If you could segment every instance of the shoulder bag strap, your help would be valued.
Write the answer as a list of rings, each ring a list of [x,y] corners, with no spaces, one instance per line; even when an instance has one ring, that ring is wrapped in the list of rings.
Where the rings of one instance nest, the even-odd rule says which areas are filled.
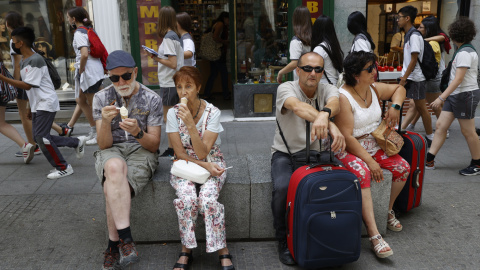
[[[289,148],[283,133],[278,121],[278,119],[276,120],[277,126],[279,130],[280,135],[286,147],[289,154],[289,155],[293,155],[292,154]]]
[[[379,105],[381,101],[379,94],[378,91],[374,85],[373,84],[369,86],[374,90],[374,91],[376,94],[378,101]],[[385,101],[382,101],[383,102],[382,107],[382,120],[384,116],[384,114],[386,103]]]
[[[205,110],[207,111],[207,113],[204,118],[203,120],[202,127],[202,139],[203,139],[206,128],[206,125],[208,117],[211,111],[211,104],[208,104],[208,105]],[[206,158],[207,160],[207,162],[211,162],[211,159],[210,150],[209,153]]]

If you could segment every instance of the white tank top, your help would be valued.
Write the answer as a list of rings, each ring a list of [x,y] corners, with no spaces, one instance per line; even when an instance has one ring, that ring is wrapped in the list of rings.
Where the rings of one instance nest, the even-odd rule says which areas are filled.
[[[353,136],[358,137],[368,134],[370,135],[365,138],[359,139],[360,144],[372,155],[380,148],[371,134],[379,125],[381,118],[381,108],[376,94],[374,90],[370,87],[370,91],[372,96],[372,102],[368,108],[364,108],[360,106],[350,93],[342,87],[338,90],[342,94],[348,99],[352,109],[354,119]]]

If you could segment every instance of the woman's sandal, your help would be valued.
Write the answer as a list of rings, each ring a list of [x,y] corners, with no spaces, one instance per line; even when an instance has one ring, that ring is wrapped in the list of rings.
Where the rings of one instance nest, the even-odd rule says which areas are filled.
[[[392,250],[381,252],[382,249],[386,248],[390,248],[390,246],[385,242],[380,234],[379,234],[369,238],[369,241],[371,241],[372,247],[372,249],[377,257],[380,258],[385,258],[389,256],[393,255],[393,250]],[[372,240],[378,240],[379,243],[378,244],[374,246]]]
[[[387,220],[387,228],[392,231],[396,231],[397,232],[402,231],[403,227],[404,226],[397,227],[398,223],[399,224],[401,225],[398,219],[397,219],[393,210],[389,210],[388,213],[388,214],[393,216],[393,217]]]
[[[179,258],[183,256],[184,256],[188,257],[188,261],[187,264],[183,264],[176,262],[173,268],[173,269],[178,268],[188,270],[193,260],[193,250],[189,252],[191,253],[181,252],[179,254]]]
[[[225,254],[223,255],[219,255],[220,265],[223,258],[224,259],[230,259],[230,260],[232,263],[232,265],[226,266],[221,266],[222,268],[220,269],[225,270],[235,270],[234,265],[233,267],[233,262],[232,258],[233,256],[229,254]]]

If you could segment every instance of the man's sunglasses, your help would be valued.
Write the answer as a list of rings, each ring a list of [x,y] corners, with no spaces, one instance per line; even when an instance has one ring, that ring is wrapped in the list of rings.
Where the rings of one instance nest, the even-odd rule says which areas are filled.
[[[109,77],[111,81],[115,83],[119,81],[120,80],[120,76],[123,80],[127,81],[131,79],[133,72],[129,72],[131,73],[125,73],[121,75],[112,75]]]
[[[321,66],[314,67],[307,65],[305,66],[298,66],[299,68],[308,73],[311,73],[314,69],[315,73],[320,73],[325,69]]]
[[[375,63],[371,65],[367,68],[366,69],[362,69],[362,71],[366,70],[368,73],[373,73],[371,72],[375,69],[376,65]]]

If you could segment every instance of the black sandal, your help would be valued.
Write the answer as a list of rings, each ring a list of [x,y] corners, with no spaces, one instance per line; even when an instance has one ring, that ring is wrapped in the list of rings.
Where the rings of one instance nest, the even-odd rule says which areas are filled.
[[[225,270],[235,270],[234,266],[233,265],[233,259],[232,261],[233,256],[229,254],[225,254],[223,255],[219,255],[220,264],[221,264],[221,260],[224,259],[230,259],[230,260],[232,263],[232,265],[226,266],[221,266],[222,268],[220,269]]]
[[[179,268],[183,269],[188,270],[193,260],[193,251],[192,249],[190,253],[182,252],[179,253],[179,258],[183,256],[189,257],[188,258],[188,260],[187,264],[182,264],[177,262],[172,269]]]

